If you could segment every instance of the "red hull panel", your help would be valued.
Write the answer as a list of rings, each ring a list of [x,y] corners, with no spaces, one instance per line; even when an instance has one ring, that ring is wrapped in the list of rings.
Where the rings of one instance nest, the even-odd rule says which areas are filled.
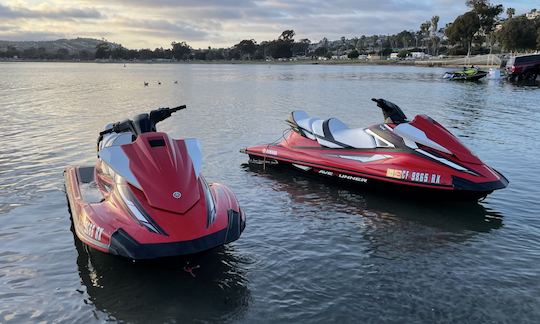
[[[372,180],[395,184],[405,187],[411,187],[429,189],[436,191],[456,191],[455,176],[476,184],[488,184],[499,181],[508,182],[501,175],[484,164],[469,151],[460,142],[451,143],[451,147],[459,150],[462,159],[446,155],[447,159],[466,168],[469,172],[458,171],[444,164],[417,154],[410,150],[402,150],[390,148],[360,149],[334,149],[321,147],[317,141],[306,138],[295,132],[290,132],[283,141],[277,144],[253,146],[245,149],[245,153],[262,160],[275,161],[294,165],[301,169],[307,167],[312,171],[323,175],[332,176],[361,183],[368,183]],[[463,160],[472,161],[468,163]]]
[[[245,225],[245,217],[241,211],[235,196],[226,186],[219,184],[211,184],[210,190],[214,198],[216,212],[214,221],[208,225],[206,207],[196,205],[183,214],[175,213],[150,207],[146,202],[144,206],[145,210],[152,215],[153,220],[165,231],[166,235],[151,232],[137,221],[125,207],[123,202],[116,194],[104,195],[104,200],[97,202],[87,202],[81,191],[81,186],[86,185],[80,177],[79,167],[69,167],[64,171],[66,191],[76,235],[85,244],[97,250],[108,253],[119,254],[118,249],[113,247],[114,241],[113,237],[120,231],[131,240],[134,246],[144,249],[150,247],[167,249],[168,246],[184,246],[189,245],[189,250],[183,251],[180,247],[164,253],[157,251],[155,255],[146,253],[140,257],[136,251],[127,251],[125,256],[136,259],[178,255],[195,253],[224,244],[237,239]],[[236,237],[220,235],[230,231],[232,225],[239,228]],[[238,220],[231,218],[231,211],[235,215],[239,215]]]

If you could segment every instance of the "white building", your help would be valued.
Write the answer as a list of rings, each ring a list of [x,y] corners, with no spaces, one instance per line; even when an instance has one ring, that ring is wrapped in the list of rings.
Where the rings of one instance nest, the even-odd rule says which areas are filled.
[[[413,59],[422,59],[426,58],[426,54],[423,52],[411,52],[410,54]]]
[[[540,12],[536,10],[534,11],[530,11],[532,12],[526,13],[526,15],[527,19],[532,20],[537,18],[540,17]]]

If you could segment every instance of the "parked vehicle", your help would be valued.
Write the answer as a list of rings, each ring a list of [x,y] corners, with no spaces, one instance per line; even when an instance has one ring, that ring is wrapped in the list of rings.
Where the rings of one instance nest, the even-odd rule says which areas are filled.
[[[505,68],[508,79],[513,81],[530,80],[534,81],[540,73],[540,53],[538,54],[533,54],[510,57],[507,63]]]

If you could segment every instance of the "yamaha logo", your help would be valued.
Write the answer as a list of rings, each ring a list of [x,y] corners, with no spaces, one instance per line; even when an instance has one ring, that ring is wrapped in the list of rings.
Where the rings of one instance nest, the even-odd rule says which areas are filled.
[[[173,191],[173,195],[172,193],[173,198],[177,199],[181,198],[181,193],[177,191],[175,191],[174,193]]]

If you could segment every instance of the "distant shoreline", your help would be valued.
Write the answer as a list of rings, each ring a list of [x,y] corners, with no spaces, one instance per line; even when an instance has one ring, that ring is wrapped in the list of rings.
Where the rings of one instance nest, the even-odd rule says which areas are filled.
[[[212,61],[202,60],[180,61],[136,61],[114,60],[83,60],[79,61],[69,60],[28,60],[11,59],[7,60],[0,60],[0,63],[86,63],[109,64],[190,64],[217,64],[222,65],[226,64],[233,65],[321,65],[359,65],[374,66],[378,65],[401,66],[436,67],[459,67],[472,64],[452,63],[456,59],[440,60],[420,60],[416,61],[398,60],[312,60],[280,61],[268,61],[254,60],[250,61],[246,60],[239,61],[223,60],[216,60]],[[499,67],[499,64],[475,64],[474,65],[479,67],[488,68]]]

